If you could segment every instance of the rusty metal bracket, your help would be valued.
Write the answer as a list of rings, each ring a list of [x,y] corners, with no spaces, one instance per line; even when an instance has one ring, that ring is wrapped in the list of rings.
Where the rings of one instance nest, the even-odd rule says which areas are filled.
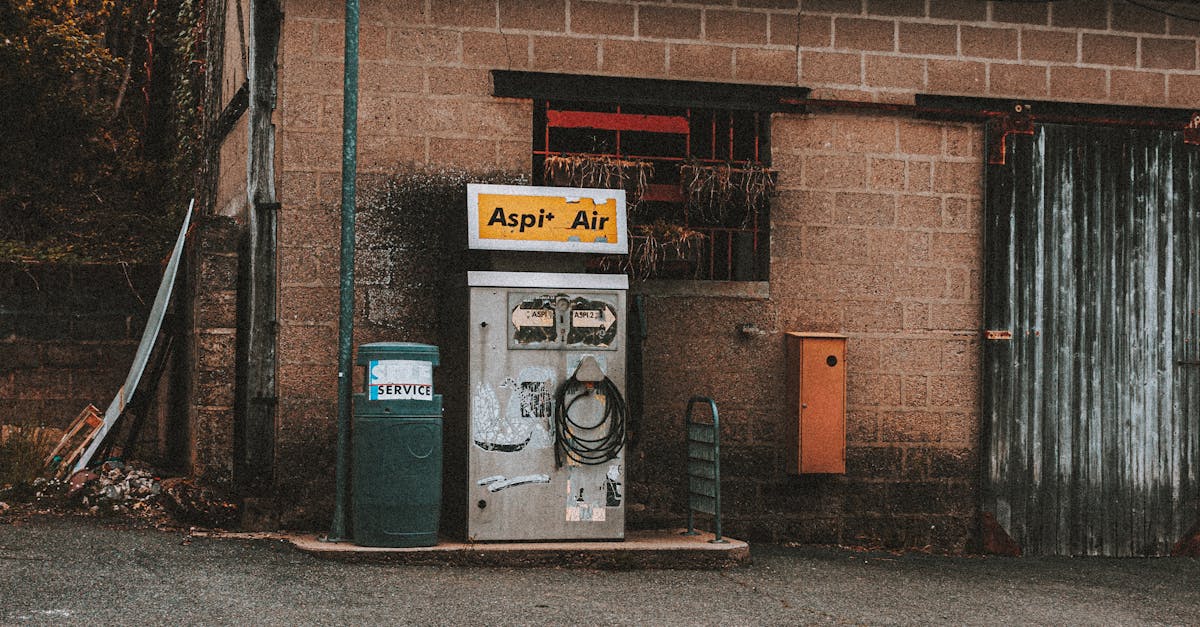
[[[215,123],[213,140],[218,147],[226,136],[234,127],[243,114],[247,111],[249,103],[249,95],[248,82],[244,81],[221,112]]]
[[[990,134],[988,144],[989,148],[988,163],[992,165],[1002,165],[1006,164],[1007,140],[1008,135],[1034,135],[1034,125],[1032,117],[1031,104],[1016,104],[1008,115],[997,117],[987,127]]]
[[[1176,557],[1200,557],[1200,521],[1197,521],[1185,535],[1176,542],[1171,551],[1171,556]]]
[[[1200,112],[1196,112],[1192,114],[1190,122],[1183,128],[1183,139],[1185,144],[1194,145],[1200,145]]]
[[[996,518],[995,514],[989,511],[982,511],[979,520],[983,553],[988,554],[1015,557],[1021,556],[1023,552],[1020,545]]]

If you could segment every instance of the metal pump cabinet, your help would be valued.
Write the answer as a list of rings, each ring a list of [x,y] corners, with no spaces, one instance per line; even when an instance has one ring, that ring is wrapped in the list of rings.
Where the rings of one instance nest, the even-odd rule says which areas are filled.
[[[556,459],[556,434],[564,423],[556,418],[556,397],[564,398],[559,389],[580,370],[579,379],[607,377],[619,395],[565,394],[570,436],[599,441],[607,436],[620,437],[613,420],[606,420],[606,408],[618,407],[625,392],[626,276],[521,272],[468,272],[469,305],[469,370],[468,539],[475,541],[590,539],[624,539],[624,441],[611,460],[602,455],[591,464],[578,462],[560,453],[561,467]],[[568,390],[581,389],[573,379]]]

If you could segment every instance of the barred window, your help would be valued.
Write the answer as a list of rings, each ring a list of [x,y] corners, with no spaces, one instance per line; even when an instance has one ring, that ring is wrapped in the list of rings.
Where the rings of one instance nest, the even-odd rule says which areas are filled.
[[[533,157],[535,182],[543,185],[621,188],[627,189],[631,255],[623,258],[606,258],[599,263],[609,271],[618,267],[638,278],[756,281],[768,278],[768,210],[776,176],[769,166],[769,112],[759,111],[535,99]]]

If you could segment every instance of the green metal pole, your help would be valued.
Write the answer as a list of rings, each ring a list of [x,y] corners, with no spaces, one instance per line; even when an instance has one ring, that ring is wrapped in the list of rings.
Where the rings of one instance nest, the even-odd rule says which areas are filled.
[[[334,514],[328,541],[342,541],[349,538],[347,531],[348,494],[347,489],[350,457],[351,399],[351,358],[353,334],[354,294],[355,218],[359,31],[359,0],[346,0],[345,7],[342,180],[339,296],[338,371],[337,391],[338,427],[336,459],[336,486]]]

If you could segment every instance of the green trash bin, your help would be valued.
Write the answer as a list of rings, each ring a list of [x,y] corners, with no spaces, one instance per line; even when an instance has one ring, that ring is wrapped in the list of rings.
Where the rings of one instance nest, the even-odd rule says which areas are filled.
[[[353,436],[354,469],[352,490],[354,542],[362,546],[387,547],[436,546],[440,510],[442,467],[442,397],[433,393],[432,368],[438,364],[438,350],[435,346],[405,343],[376,343],[360,346],[357,363],[367,367],[365,393],[355,394]]]

